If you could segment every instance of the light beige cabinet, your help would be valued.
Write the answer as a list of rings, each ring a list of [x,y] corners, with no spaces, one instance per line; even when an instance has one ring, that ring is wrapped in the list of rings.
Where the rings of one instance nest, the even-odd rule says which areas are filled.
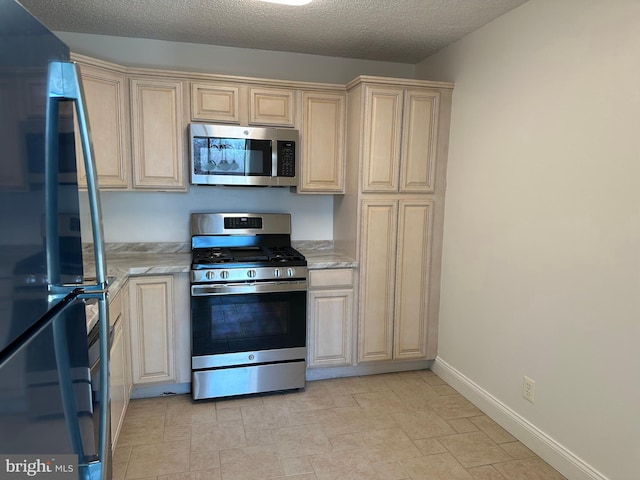
[[[336,248],[359,262],[357,313],[357,362],[371,365],[375,362],[390,362],[421,365],[421,361],[435,358],[437,350],[437,333],[447,151],[452,84],[373,77],[360,77],[347,85],[346,194],[334,203],[334,241]]]
[[[191,82],[191,120],[201,122],[228,123],[232,124],[292,127],[295,125],[296,93],[295,89],[287,89],[253,86],[242,83],[232,84],[221,82]]]
[[[344,153],[346,93],[342,92],[304,91],[302,95],[302,125],[300,134],[301,138],[301,168],[299,185],[297,191],[301,193],[344,193],[344,178],[345,172]]]
[[[164,276],[133,277],[129,278],[129,292],[132,372],[134,385],[157,382],[169,383],[176,380],[174,337],[174,279],[172,275]]]
[[[364,102],[364,119],[362,192],[393,192],[432,193],[434,189],[435,170],[436,164],[438,115],[440,93],[436,90],[423,88],[405,88],[364,84],[358,88],[363,88]]]
[[[129,332],[125,293],[122,289],[110,302],[109,309],[110,324],[113,328],[113,332],[110,353],[110,388],[111,436],[112,448],[116,445],[129,401],[131,389],[131,366],[129,358],[129,344],[128,340]]]
[[[360,314],[358,334],[358,362],[399,359],[419,359],[427,357],[427,344],[430,258],[433,215],[433,200],[407,197],[400,200],[382,198],[362,200],[362,224]]]
[[[351,365],[353,361],[352,335],[353,327],[353,307],[354,295],[353,291],[354,273],[352,269],[330,269],[326,270],[310,270],[309,275],[308,306],[308,367],[319,367]]]
[[[128,91],[126,76],[123,69],[115,65],[90,63],[86,60],[79,62],[82,80],[98,178],[98,184],[101,189],[114,190],[131,188],[131,162],[130,149]],[[76,147],[78,171],[78,182],[81,187],[86,187],[86,175],[79,136],[76,134]]]
[[[130,77],[132,154],[133,170],[133,187],[141,189],[164,190],[186,190],[187,186],[185,178],[186,163],[185,126],[183,110],[183,82],[179,80],[147,77]]]

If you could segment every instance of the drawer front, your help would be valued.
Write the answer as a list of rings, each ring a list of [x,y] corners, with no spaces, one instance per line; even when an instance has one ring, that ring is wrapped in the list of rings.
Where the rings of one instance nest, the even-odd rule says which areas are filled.
[[[309,270],[309,288],[346,287],[352,288],[353,284],[353,269],[329,269],[325,270]]]

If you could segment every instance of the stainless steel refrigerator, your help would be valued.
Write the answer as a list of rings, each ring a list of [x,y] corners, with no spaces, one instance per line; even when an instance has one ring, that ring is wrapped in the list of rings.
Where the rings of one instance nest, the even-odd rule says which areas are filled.
[[[69,48],[14,0],[0,0],[0,478],[110,478],[110,451],[108,373],[109,328],[106,299],[106,275],[100,207],[93,156],[78,70],[69,60]],[[94,247],[88,262],[95,262],[95,278],[84,277],[75,145],[80,145],[87,173],[87,192],[83,197],[91,217],[91,229]],[[85,311],[86,302],[96,303],[99,315],[95,328],[89,333]]]

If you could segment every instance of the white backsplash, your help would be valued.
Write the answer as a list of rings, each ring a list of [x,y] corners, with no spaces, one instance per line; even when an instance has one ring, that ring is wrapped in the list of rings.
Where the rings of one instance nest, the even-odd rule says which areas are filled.
[[[198,212],[292,213],[292,240],[333,240],[333,195],[299,195],[286,188],[229,187],[191,186],[187,193],[137,192],[101,192],[101,198],[105,242],[113,243],[158,242],[190,242],[189,223],[190,214]],[[86,192],[80,192],[83,243],[92,242],[87,205],[88,201]]]

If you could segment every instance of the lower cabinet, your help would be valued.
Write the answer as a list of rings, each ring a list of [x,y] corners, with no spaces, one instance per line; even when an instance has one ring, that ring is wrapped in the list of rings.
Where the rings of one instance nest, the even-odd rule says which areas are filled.
[[[167,383],[176,381],[176,375],[174,337],[174,279],[172,275],[160,276],[130,277],[129,282],[129,289],[131,345],[133,384],[145,384],[157,382]]]
[[[433,213],[433,201],[429,199],[413,198],[394,199],[383,197],[362,200],[362,233],[358,335],[358,362],[398,360],[416,360],[434,358],[434,352],[428,350],[428,301]]]
[[[130,396],[131,386],[131,369],[129,355],[127,310],[126,291],[122,290],[110,301],[109,310],[110,324],[113,330],[110,353],[110,387],[111,439],[112,446],[115,447],[124,419]]]
[[[353,289],[353,269],[328,269],[326,270],[310,270],[309,275],[308,306],[308,367],[327,367],[351,365],[353,361],[352,335],[353,325],[352,319],[354,294]]]

